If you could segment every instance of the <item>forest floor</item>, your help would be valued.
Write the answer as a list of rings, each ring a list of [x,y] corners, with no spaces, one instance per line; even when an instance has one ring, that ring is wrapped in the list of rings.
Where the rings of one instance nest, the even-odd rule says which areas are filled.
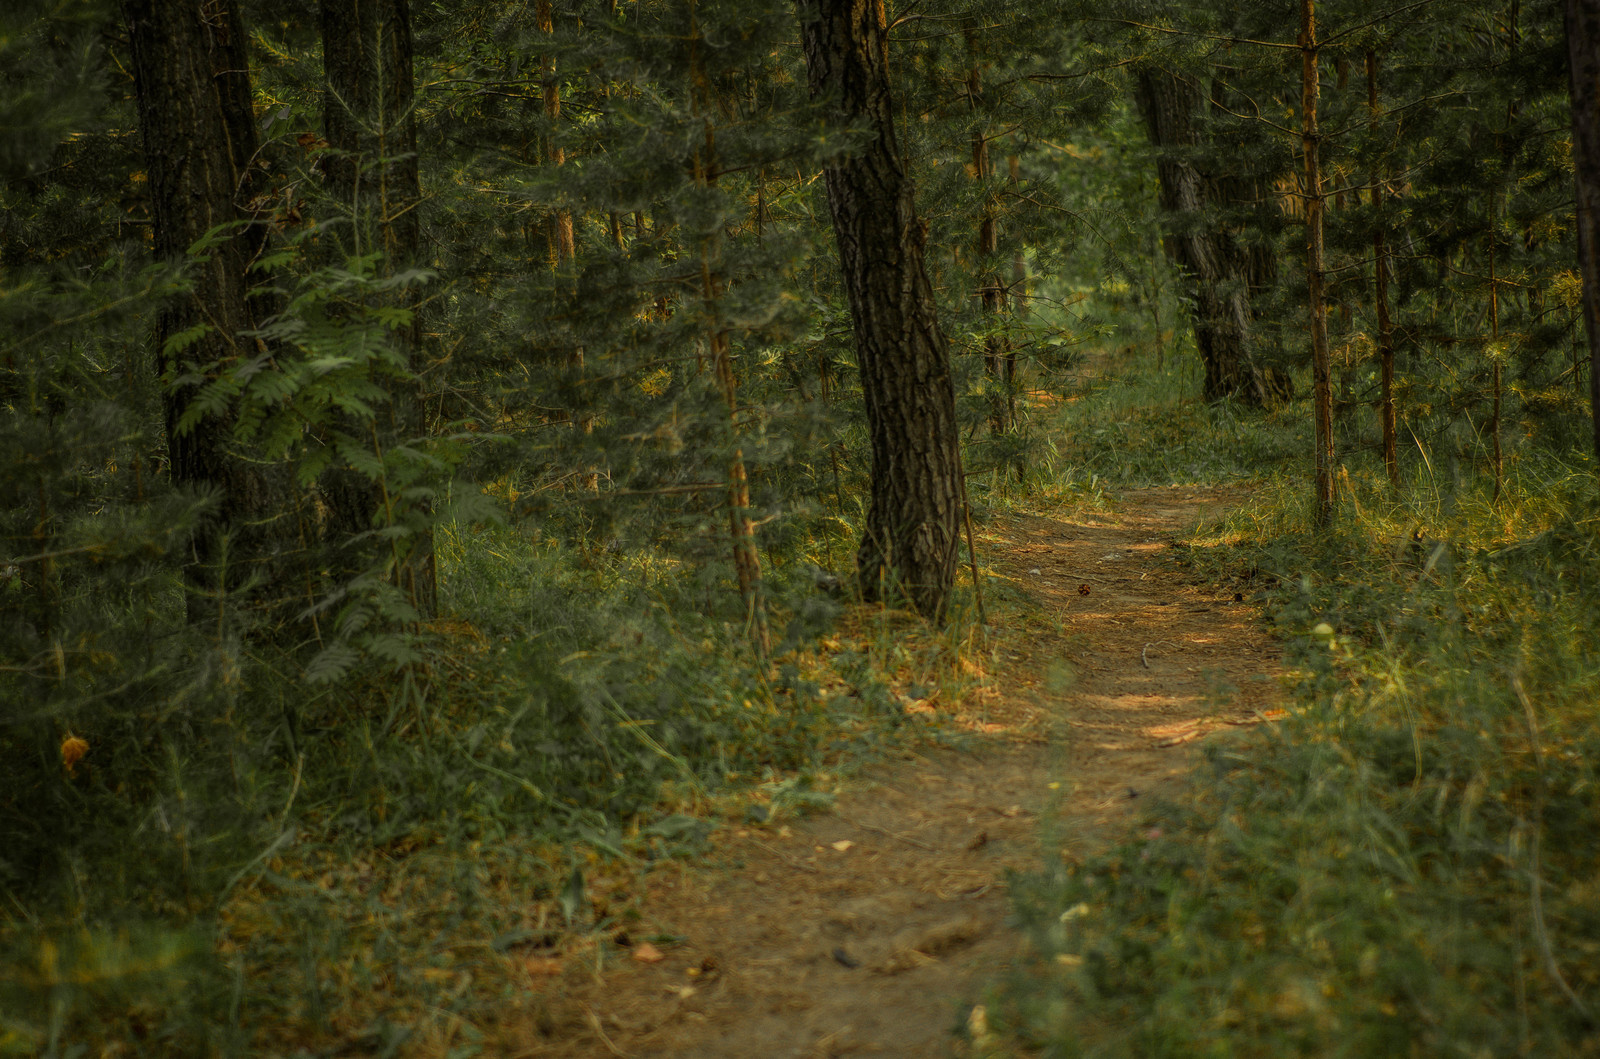
[[[1174,792],[1204,734],[1271,718],[1278,694],[1279,649],[1256,619],[1256,608],[1190,576],[1161,554],[1207,515],[1239,501],[1236,489],[1184,486],[1127,491],[1111,511],[1067,520],[1013,514],[990,523],[983,538],[992,568],[1028,598],[1029,630],[1005,636],[995,690],[972,727],[980,733],[965,749],[920,749],[856,775],[832,806],[781,826],[723,828],[703,862],[660,867],[642,882],[644,919],[630,934],[682,939],[635,952],[623,966],[530,980],[547,994],[537,1017],[502,1024],[496,1045],[507,1056],[749,1057],[926,1056],[949,1054],[984,989],[1022,953],[1024,941],[1007,926],[1007,870],[1037,866],[1045,856],[1076,859],[1125,837],[1149,799]]]

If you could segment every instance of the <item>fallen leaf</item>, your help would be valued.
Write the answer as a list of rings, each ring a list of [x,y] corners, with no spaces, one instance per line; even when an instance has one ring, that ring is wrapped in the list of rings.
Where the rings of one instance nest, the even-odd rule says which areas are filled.
[[[76,764],[88,753],[89,745],[84,739],[73,736],[63,740],[60,747],[60,751],[62,763],[69,775],[74,774]]]
[[[845,852],[852,848],[854,844],[851,840],[840,840],[831,844],[832,848],[839,852]]]
[[[642,942],[632,948],[632,960],[644,963],[653,963],[662,961],[666,956],[655,946],[649,942]]]

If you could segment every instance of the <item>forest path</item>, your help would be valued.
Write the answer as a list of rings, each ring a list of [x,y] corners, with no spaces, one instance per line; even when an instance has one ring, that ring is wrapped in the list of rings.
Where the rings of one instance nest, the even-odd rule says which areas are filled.
[[[867,770],[831,807],[778,828],[724,829],[706,865],[658,868],[644,881],[645,922],[629,932],[643,938],[655,930],[684,938],[658,961],[551,980],[540,1025],[505,1026],[504,1055],[803,1059],[863,1055],[919,1057],[951,1054],[952,1036],[983,989],[1018,953],[1022,939],[1007,927],[1006,869],[1035,866],[1043,855],[1079,856],[1119,837],[1147,795],[1165,790],[1189,767],[1196,737],[1218,726],[1257,721],[1275,697],[1278,650],[1233,593],[1198,584],[1157,555],[1211,509],[1236,503],[1238,493],[1206,486],[1127,491],[1112,513],[1072,521],[1012,515],[987,526],[988,561],[1035,602],[1029,635],[1011,637],[997,700],[985,704],[984,734],[971,749],[926,751]]]

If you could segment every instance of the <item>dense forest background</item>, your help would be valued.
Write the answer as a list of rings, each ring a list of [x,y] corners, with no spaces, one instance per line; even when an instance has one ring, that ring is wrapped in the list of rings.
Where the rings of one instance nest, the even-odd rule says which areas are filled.
[[[508,3],[12,0],[0,15],[0,966],[0,1051],[74,1056],[110,1040],[138,1055],[290,1050],[286,1039],[363,1040],[381,1055],[437,1010],[474,1018],[473,995],[384,949],[401,929],[363,888],[337,909],[305,895],[325,869],[389,858],[454,896],[428,915],[493,921],[493,889],[523,885],[575,916],[594,854],[689,844],[724,791],[781,809],[819,798],[815,778],[888,739],[939,736],[901,707],[905,687],[962,686],[962,659],[1001,638],[1006,585],[988,577],[973,529],[998,510],[1100,503],[1122,483],[1273,478],[1272,504],[1223,535],[1231,564],[1272,571],[1282,621],[1323,628],[1305,694],[1327,698],[1341,685],[1334,628],[1373,648],[1457,652],[1434,704],[1488,749],[1546,732],[1509,764],[1454,751],[1446,788],[1503,816],[1441,854],[1466,893],[1524,892],[1517,862],[1544,818],[1564,820],[1567,887],[1539,904],[1520,996],[1523,1041],[1577,1048],[1594,1010],[1593,793],[1585,785],[1596,688],[1594,487],[1600,322],[1594,214],[1600,187],[1600,15],[1592,0],[1197,4],[790,0],[542,0]],[[1481,1035],[1464,993],[1406,995],[1432,1018],[1433,1043]],[[400,1000],[359,1027],[332,1014],[375,973]],[[1135,996],[1148,948],[1113,959],[1095,996]],[[1562,974],[1544,915],[1585,937],[1580,971]],[[1055,1040],[1069,1013],[1020,1003],[1017,1031]],[[1120,365],[1124,404],[1109,403],[1088,362]],[[1382,736],[1392,770],[1411,770],[1411,749]],[[1424,822],[1393,822],[1381,842],[1403,846]],[[1426,581],[1379,590],[1394,562]],[[1545,698],[1588,713],[1533,721]],[[1043,908],[1078,884],[1041,881]],[[1518,612],[1485,583],[1529,592]]]

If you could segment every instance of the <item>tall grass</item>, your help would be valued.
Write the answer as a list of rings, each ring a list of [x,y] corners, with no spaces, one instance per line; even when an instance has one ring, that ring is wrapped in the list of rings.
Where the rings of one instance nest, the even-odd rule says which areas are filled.
[[[1248,501],[1194,536],[1181,560],[1211,580],[1232,582],[1264,603],[1292,666],[1284,721],[1208,744],[1185,796],[1151,812],[1122,846],[1084,861],[1061,858],[1017,881],[1018,908],[1037,956],[1007,985],[999,1011],[1018,1050],[1057,1056],[1548,1056],[1600,1054],[1600,765],[1600,497],[1589,460],[1526,447],[1502,492],[1469,471],[1444,477],[1419,453],[1396,495],[1371,467],[1344,474],[1342,509],[1333,527],[1312,529],[1306,471],[1300,460],[1263,467]],[[1247,451],[1269,453],[1302,440],[1294,423],[1268,416],[1240,424]],[[1213,411],[1213,430],[1186,443],[1190,452],[1230,448],[1231,421]],[[1133,467],[1166,447],[1166,437],[1148,429],[1127,446]]]

